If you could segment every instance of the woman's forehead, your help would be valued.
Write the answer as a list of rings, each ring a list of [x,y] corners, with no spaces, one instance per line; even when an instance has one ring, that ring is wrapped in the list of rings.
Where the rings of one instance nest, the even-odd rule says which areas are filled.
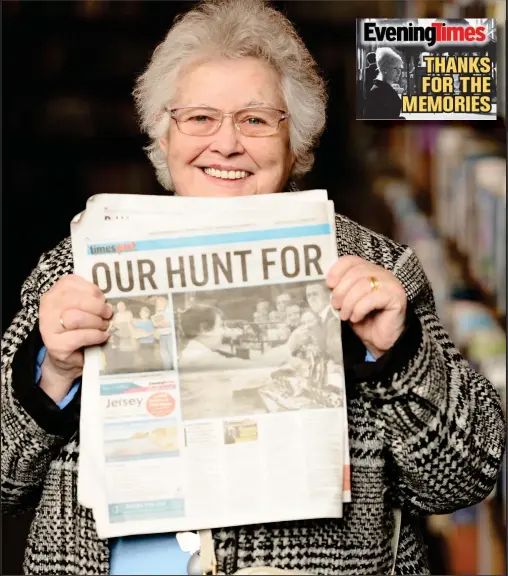
[[[229,107],[266,106],[279,107],[283,106],[279,75],[271,65],[261,60],[251,57],[238,59],[218,59],[191,65],[181,74],[177,84],[176,98],[178,106],[210,106],[225,109]]]

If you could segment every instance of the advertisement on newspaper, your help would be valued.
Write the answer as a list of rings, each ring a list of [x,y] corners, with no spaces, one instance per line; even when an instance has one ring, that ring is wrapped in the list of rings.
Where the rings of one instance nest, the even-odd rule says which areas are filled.
[[[100,537],[196,529],[298,519],[342,516],[342,502],[349,499],[344,476],[347,440],[347,427],[340,319],[330,305],[330,294],[324,279],[336,256],[333,210],[326,201],[311,208],[299,208],[282,219],[241,215],[213,218],[214,225],[203,228],[204,217],[190,216],[183,222],[167,217],[164,231],[148,233],[150,223],[141,223],[136,229],[120,224],[110,228],[90,219],[74,230],[73,239],[76,271],[99,286],[114,309],[108,342],[87,352],[83,380],[82,433],[85,461],[97,474],[86,473],[89,494]]]

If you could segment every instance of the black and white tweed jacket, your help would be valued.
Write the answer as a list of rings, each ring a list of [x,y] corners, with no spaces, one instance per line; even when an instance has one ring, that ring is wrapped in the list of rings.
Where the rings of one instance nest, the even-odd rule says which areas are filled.
[[[352,482],[352,503],[345,506],[344,519],[307,521],[228,528],[213,531],[220,569],[227,573],[252,565],[272,565],[282,568],[307,570],[319,574],[389,574],[391,567],[392,508],[402,508],[402,525],[396,574],[429,574],[418,526],[423,515],[448,513],[484,500],[495,486],[506,440],[505,422],[500,399],[490,383],[474,371],[456,349],[437,319],[431,287],[413,250],[363,228],[343,216],[336,216],[336,226],[339,255],[354,254],[392,270],[405,287],[410,305],[406,331],[391,350],[375,364],[363,363],[364,348],[344,322],[343,326],[344,354],[346,365]],[[43,256],[21,289],[22,307],[2,339],[2,505],[7,514],[35,508],[35,515],[28,540],[24,568],[27,574],[109,574],[109,543],[98,539],[91,511],[82,507],[77,500],[77,480],[79,395],[62,411],[34,384],[35,358],[41,344],[37,321],[40,296],[61,276],[72,272],[71,242],[67,239]]]

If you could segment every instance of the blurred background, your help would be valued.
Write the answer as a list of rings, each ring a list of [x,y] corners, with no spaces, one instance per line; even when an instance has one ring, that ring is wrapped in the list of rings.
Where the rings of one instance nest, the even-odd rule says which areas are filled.
[[[371,0],[309,1],[274,2],[288,14],[318,62],[328,82],[330,96],[327,129],[321,141],[313,171],[298,184],[303,188],[327,188],[338,212],[415,249],[431,281],[441,319],[457,344],[475,367],[492,380],[505,400],[506,378],[506,139],[505,102],[506,2]],[[84,208],[87,198],[98,193],[163,194],[142,148],[148,141],[139,134],[131,94],[136,76],[142,71],[156,45],[163,39],[175,16],[194,2],[118,1],[96,0],[56,1],[3,1],[3,83],[4,261],[2,334],[19,308],[21,284],[43,253],[69,234],[70,219]],[[356,68],[356,18],[497,18],[498,116],[497,121],[368,122],[355,120],[356,95],[363,85],[363,71]],[[430,517],[425,523],[433,574],[506,574],[506,466],[496,489],[483,503],[451,515]],[[20,574],[30,515],[13,518],[2,517],[2,573]]]

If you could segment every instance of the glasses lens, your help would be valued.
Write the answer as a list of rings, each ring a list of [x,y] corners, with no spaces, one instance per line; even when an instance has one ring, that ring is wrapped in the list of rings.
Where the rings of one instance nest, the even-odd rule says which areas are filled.
[[[200,108],[196,107],[177,110],[174,115],[174,117],[178,124],[180,130],[186,134],[199,136],[211,134],[216,130],[221,120],[221,113],[219,110],[208,108]]]
[[[278,111],[273,109],[261,108],[257,109],[252,108],[240,110],[236,114],[235,121],[245,135],[252,136],[263,136],[272,134],[277,131],[281,117],[281,113]]]

